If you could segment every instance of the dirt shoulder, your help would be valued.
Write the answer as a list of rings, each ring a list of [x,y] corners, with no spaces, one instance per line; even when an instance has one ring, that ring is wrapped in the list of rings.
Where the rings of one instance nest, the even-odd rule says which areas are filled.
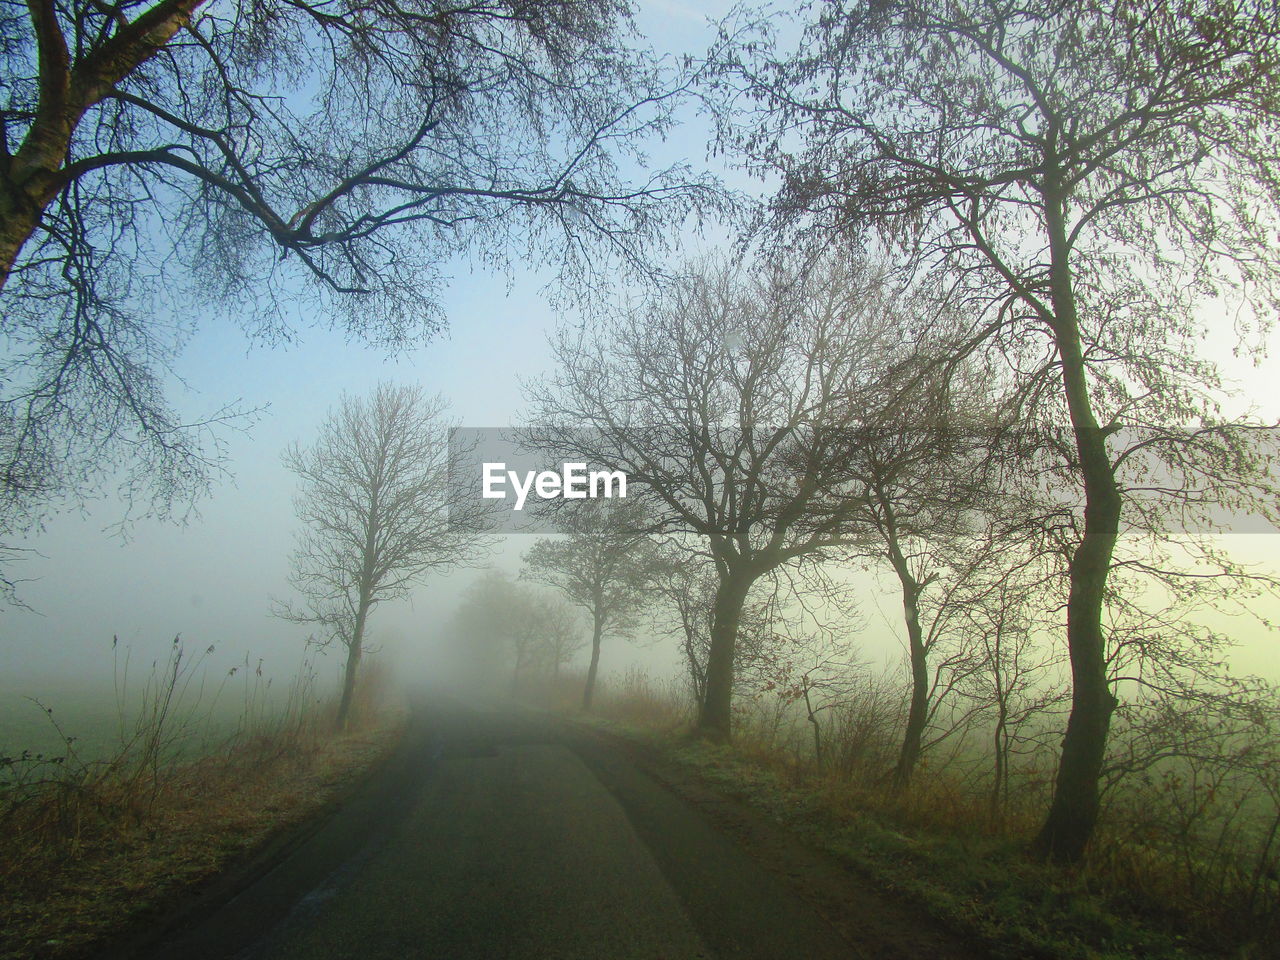
[[[0,841],[23,849],[8,851],[0,881],[0,960],[70,960],[126,954],[160,925],[169,925],[233,894],[239,886],[283,856],[388,757],[404,730],[405,714],[399,711],[356,733],[324,741],[307,749],[274,749],[270,743],[252,744],[241,752],[182,765],[166,774],[163,785],[144,814],[112,807],[109,795],[76,804],[75,814],[86,821],[68,833],[63,824],[54,839],[36,823],[25,834]]]

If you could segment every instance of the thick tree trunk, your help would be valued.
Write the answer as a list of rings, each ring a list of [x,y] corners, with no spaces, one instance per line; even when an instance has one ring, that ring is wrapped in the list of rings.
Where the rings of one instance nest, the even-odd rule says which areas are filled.
[[[0,291],[5,287],[19,254],[34,233],[41,212],[52,197],[41,203],[28,198],[23,191],[11,188],[0,193]]]
[[[737,633],[743,605],[754,578],[744,572],[730,572],[727,578],[720,582],[714,601],[710,645],[705,681],[705,691],[698,723],[698,734],[713,740],[727,741],[731,734],[731,712]]]
[[[1120,511],[1106,502],[1093,510],[1095,521],[1086,520],[1084,537],[1076,550],[1069,568],[1068,641],[1073,688],[1072,706],[1064,738],[1051,808],[1033,846],[1037,853],[1056,861],[1072,863],[1081,859],[1094,830],[1100,806],[1099,784],[1111,719],[1116,703],[1106,675],[1105,639],[1101,625],[1105,587],[1115,540],[1114,525]]]
[[[1048,201],[1054,307],[1054,333],[1062,370],[1063,384],[1077,447],[1085,497],[1084,533],[1070,560],[1067,634],[1072,678],[1072,702],[1049,813],[1032,847],[1040,855],[1061,863],[1081,860],[1095,827],[1100,806],[1099,784],[1111,719],[1116,703],[1106,675],[1106,642],[1102,627],[1106,590],[1122,505],[1103,431],[1098,426],[1091,401],[1068,262],[1068,252],[1060,198]]]
[[[592,653],[583,695],[583,711],[591,711],[599,664],[603,627],[603,622],[598,615],[593,617]]]

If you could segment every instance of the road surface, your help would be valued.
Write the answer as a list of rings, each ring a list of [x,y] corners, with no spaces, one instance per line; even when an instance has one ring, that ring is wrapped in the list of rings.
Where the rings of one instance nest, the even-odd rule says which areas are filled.
[[[753,960],[978,956],[889,902],[852,875],[782,837],[756,816],[707,790],[673,789],[623,745],[574,725],[528,712],[462,708],[418,711],[392,757],[318,828],[213,906],[191,911],[149,943],[133,945],[130,956],[190,960],[210,958],[423,960]]]

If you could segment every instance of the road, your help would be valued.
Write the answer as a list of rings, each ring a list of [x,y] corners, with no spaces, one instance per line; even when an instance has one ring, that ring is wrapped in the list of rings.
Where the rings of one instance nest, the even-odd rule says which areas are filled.
[[[740,810],[727,818],[716,795],[671,789],[626,747],[574,725],[526,712],[461,709],[417,712],[397,750],[336,812],[273,863],[212,908],[195,911],[132,956],[181,960],[216,958],[423,960],[694,960],[698,958],[869,958],[918,956],[971,958],[975,955],[921,923],[895,918],[895,907],[840,868],[821,863]]]

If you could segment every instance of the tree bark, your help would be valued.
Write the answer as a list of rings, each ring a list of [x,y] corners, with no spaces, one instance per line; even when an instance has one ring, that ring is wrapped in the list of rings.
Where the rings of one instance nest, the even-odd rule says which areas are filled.
[[[20,252],[35,231],[42,211],[56,193],[43,192],[33,199],[21,186],[15,185],[4,190],[0,198],[0,291],[5,286]]]
[[[1006,793],[1008,745],[1006,737],[1007,723],[1007,708],[1002,696],[998,708],[997,720],[993,734],[994,764],[993,785],[989,805],[992,824],[999,824],[1003,819]]]
[[[713,619],[709,654],[705,680],[705,692],[698,723],[698,734],[712,740],[727,741],[731,735],[731,709],[737,634],[742,609],[754,578],[742,571],[732,571],[718,586],[713,606]]]
[[[597,613],[593,618],[592,653],[583,695],[583,708],[584,712],[591,710],[599,663],[603,628],[603,621]]]
[[[929,707],[929,678],[926,651],[919,619],[918,602],[920,587],[906,570],[904,564],[898,574],[901,582],[912,679],[909,713],[903,739],[893,774],[893,790],[899,792],[908,786],[920,756],[922,739]]]
[[[803,694],[808,720],[812,727],[815,753],[815,761],[819,774],[825,773],[826,767],[820,724],[817,718],[810,698],[808,677],[805,676],[803,686]]]
[[[1032,847],[1039,856],[1067,864],[1081,860],[1094,830],[1100,806],[1099,785],[1111,718],[1116,705],[1106,674],[1106,643],[1102,627],[1106,585],[1117,535],[1122,503],[1103,433],[1093,411],[1079,333],[1079,323],[1069,269],[1063,198],[1049,194],[1047,202],[1054,314],[1053,331],[1062,368],[1063,384],[1077,448],[1085,496],[1084,533],[1070,560],[1067,635],[1072,678],[1072,702],[1049,813]]]

